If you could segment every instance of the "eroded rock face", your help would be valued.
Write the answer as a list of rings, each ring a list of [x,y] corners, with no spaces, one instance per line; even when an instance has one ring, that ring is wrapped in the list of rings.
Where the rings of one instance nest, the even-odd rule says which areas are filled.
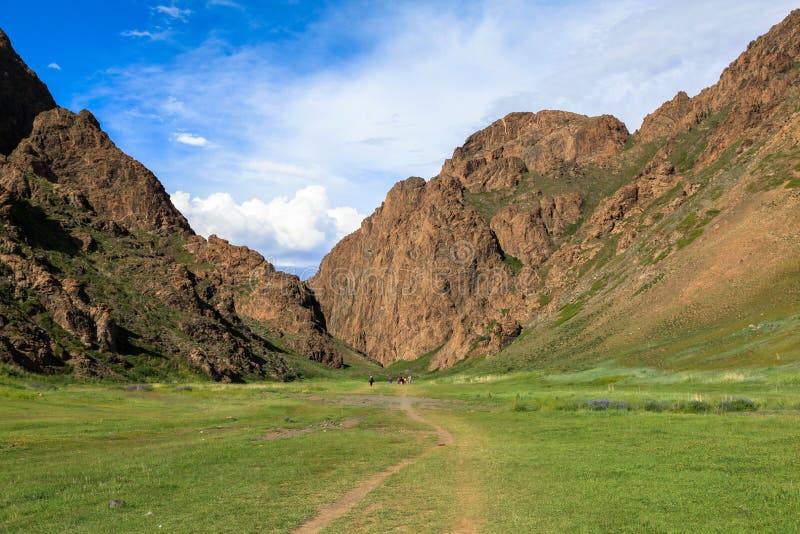
[[[154,175],[140,163],[119,150],[102,129],[92,114],[85,110],[77,114],[62,108],[56,108],[36,116],[30,136],[22,141],[9,157],[9,161],[21,168],[27,169],[58,184],[70,194],[83,196],[86,208],[104,216],[127,229],[192,234],[187,221],[172,204],[162,185]],[[20,189],[26,186],[5,185],[9,189]]]
[[[678,131],[687,129],[695,119],[695,116],[690,116],[693,110],[692,101],[684,91],[680,91],[672,100],[664,103],[654,112],[646,116],[643,121],[639,134],[642,141],[647,142],[652,141],[661,137],[672,135]]]
[[[740,140],[743,134],[768,122],[771,115],[790,98],[797,97],[798,59],[800,55],[800,10],[794,10],[780,23],[772,27],[768,33],[751,42],[746,50],[722,72],[718,82],[690,98],[683,92],[679,92],[674,98],[646,117],[637,136],[645,142],[661,138],[674,138],[688,131],[710,117],[716,125],[708,140],[706,147],[696,161],[701,165],[715,159],[734,142],[741,141],[744,146],[751,146],[754,141],[754,136],[745,136]]]
[[[439,348],[434,362],[439,365],[451,364],[489,343],[491,330],[498,329],[497,340],[518,331],[517,315],[519,304],[513,273],[503,262],[499,246],[486,221],[464,203],[461,183],[449,176],[441,176],[426,183],[422,178],[411,178],[395,185],[380,208],[363,222],[360,230],[343,239],[325,258],[311,285],[320,302],[330,331],[370,356],[386,364],[403,359],[413,359]]]
[[[571,193],[548,195],[537,189],[537,179],[530,173],[539,173],[558,178],[579,168],[612,166],[628,134],[623,123],[609,116],[591,118],[566,112],[545,111],[537,113],[513,113],[468,138],[443,165],[441,174],[427,183],[418,177],[395,184],[381,207],[354,233],[342,240],[324,260],[312,283],[331,332],[382,363],[415,358],[438,349],[431,365],[445,367],[469,355],[496,352],[512,341],[521,331],[520,323],[527,316],[532,298],[543,282],[536,268],[545,262],[575,223],[582,217],[582,196]],[[466,200],[465,193],[496,193],[503,206],[489,218],[479,214]]]
[[[43,111],[55,108],[56,105],[48,89],[28,67],[15,52],[7,35],[0,29],[0,154],[7,155],[16,147],[20,140],[26,137],[30,134],[34,117]]]
[[[201,281],[206,280],[210,283],[213,291],[228,313],[232,312],[268,324],[283,337],[290,347],[313,360],[335,367],[342,366],[342,356],[338,354],[326,329],[326,323],[314,296],[308,287],[295,276],[278,271],[258,253],[246,247],[234,246],[212,234],[207,241],[201,237],[195,236],[187,242],[186,249],[195,254],[198,260],[215,265],[214,271],[200,274]]]
[[[7,296],[13,287],[15,299],[25,298],[28,314],[46,313],[58,327],[73,335],[87,348],[93,348],[100,351],[116,351],[119,347],[119,332],[115,321],[104,304],[92,302],[81,282],[72,278],[59,279],[38,262],[22,255],[19,247],[4,238],[0,252],[0,266],[3,274],[2,287]],[[75,357],[59,348],[56,352],[54,342],[41,327],[27,316],[12,309],[6,309],[4,322],[7,323],[0,340],[4,353],[0,358],[34,372],[44,372],[62,367],[66,362],[72,365],[82,377],[103,372],[103,366],[87,358]],[[14,219],[13,206],[18,200],[14,194],[0,189],[1,222],[7,227],[13,227],[18,222]],[[7,300],[1,304],[10,304]]]
[[[527,194],[500,209],[489,223],[505,253],[517,258],[526,266],[536,267],[544,263],[556,247],[556,240],[565,235],[572,225],[578,222],[581,216],[582,198],[575,193],[552,197],[536,192]]]
[[[145,233],[129,234],[97,213],[81,211],[55,188],[48,190],[44,179],[28,173],[37,206],[0,186],[0,323],[0,361],[35,372],[69,372],[80,377],[99,375],[123,377],[133,365],[131,357],[145,353],[174,367],[185,364],[215,380],[234,382],[250,377],[292,378],[294,373],[272,340],[281,339],[282,346],[334,367],[342,365],[311,293],[297,278],[276,272],[259,254],[214,238],[210,244],[200,237],[163,236]],[[90,251],[83,245],[93,243]]]

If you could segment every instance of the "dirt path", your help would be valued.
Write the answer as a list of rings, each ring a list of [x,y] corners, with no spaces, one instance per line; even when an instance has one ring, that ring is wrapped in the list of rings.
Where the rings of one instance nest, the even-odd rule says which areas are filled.
[[[364,498],[371,491],[381,485],[383,481],[405,467],[415,463],[433,453],[437,447],[451,445],[454,441],[452,434],[445,429],[427,420],[414,410],[412,401],[407,395],[407,389],[403,388],[403,395],[400,399],[400,406],[410,419],[428,425],[435,430],[439,438],[437,444],[415,457],[406,459],[397,464],[358,483],[353,489],[346,493],[335,502],[323,508],[311,519],[294,531],[295,534],[318,533],[334,521],[342,517]],[[470,532],[470,530],[459,530],[459,532]]]

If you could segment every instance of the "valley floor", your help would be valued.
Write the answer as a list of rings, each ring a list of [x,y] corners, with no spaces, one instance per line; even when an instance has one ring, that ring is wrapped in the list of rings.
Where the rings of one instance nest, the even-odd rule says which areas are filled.
[[[0,378],[0,531],[49,532],[151,531],[190,532],[417,532],[794,531],[800,512],[800,368],[790,367],[734,372],[675,373],[609,368],[555,375],[456,376],[420,379],[407,386],[325,379],[286,384],[227,386],[213,384],[141,386],[65,384],[16,378]]]

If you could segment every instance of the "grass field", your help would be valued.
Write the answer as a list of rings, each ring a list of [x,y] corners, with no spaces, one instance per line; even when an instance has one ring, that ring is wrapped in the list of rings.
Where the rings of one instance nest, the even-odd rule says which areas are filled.
[[[49,382],[26,376],[0,379],[0,531],[41,532],[197,531],[232,532],[291,532],[374,475],[405,462],[328,525],[324,532],[547,532],[796,531],[800,505],[800,366],[732,371],[673,372],[607,366],[579,372],[548,374],[534,372],[484,376],[428,374],[403,387],[379,381],[371,390],[364,380],[323,378],[296,383],[157,385],[146,388]],[[451,434],[453,442],[441,447],[437,427]],[[125,501],[123,506],[109,507],[110,500]]]

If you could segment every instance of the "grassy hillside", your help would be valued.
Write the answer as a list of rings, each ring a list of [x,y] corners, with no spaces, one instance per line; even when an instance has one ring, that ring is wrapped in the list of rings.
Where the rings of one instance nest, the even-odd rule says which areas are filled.
[[[517,340],[478,366],[488,372],[542,367],[581,368],[612,360],[625,365],[676,369],[731,368],[776,365],[800,360],[800,221],[797,216],[800,194],[795,182],[800,171],[800,151],[788,144],[783,133],[797,128],[797,114],[786,114],[786,125],[743,150],[741,138],[722,150],[713,150],[708,140],[719,133],[726,111],[710,116],[678,137],[639,145],[635,136],[626,150],[631,166],[605,181],[596,179],[579,186],[590,192],[605,184],[627,184],[648,161],[670,160],[675,173],[662,179],[676,185],[643,199],[641,190],[651,185],[641,179],[633,182],[640,190],[638,200],[624,207],[625,212],[612,231],[599,232],[596,222],[584,220],[561,246],[562,251],[591,251],[574,265],[539,296],[540,307]],[[605,192],[607,203],[613,203],[616,195]],[[547,180],[538,179],[542,188],[551,187]],[[570,187],[568,179],[558,187]],[[539,270],[548,273],[548,264]]]

